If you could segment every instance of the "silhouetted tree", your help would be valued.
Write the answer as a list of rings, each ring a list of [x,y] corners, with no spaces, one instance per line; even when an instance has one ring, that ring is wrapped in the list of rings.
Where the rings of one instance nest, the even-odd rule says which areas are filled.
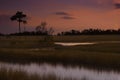
[[[45,22],[41,22],[41,24],[40,25],[36,27],[36,35],[43,35],[44,37],[44,41],[48,42],[51,41],[49,42],[53,41],[53,37],[50,35],[53,35],[54,31],[52,27],[47,26],[47,23]]]
[[[54,31],[54,30],[51,26],[48,31],[48,35],[53,35]]]
[[[47,35],[47,28],[46,27],[47,23],[46,22],[42,22],[39,26],[36,27],[36,33],[40,35]]]
[[[12,21],[17,21],[19,24],[19,33],[21,33],[21,23],[27,23],[26,18],[27,17],[25,13],[24,15],[23,12],[17,11],[17,13],[10,18]]]
[[[36,27],[36,31],[37,35],[52,35],[54,31],[52,27],[48,28],[50,27],[47,27],[47,23],[45,22],[41,22],[41,24],[40,25]]]

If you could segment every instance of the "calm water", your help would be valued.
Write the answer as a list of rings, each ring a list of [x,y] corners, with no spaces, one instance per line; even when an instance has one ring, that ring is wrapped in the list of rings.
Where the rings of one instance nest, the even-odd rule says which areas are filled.
[[[92,45],[97,43],[93,43],[91,42],[92,43],[88,42],[78,43],[72,43],[74,42],[70,43],[65,43],[61,42],[57,42],[54,44],[65,46],[71,46],[84,45]]]
[[[20,70],[27,72],[29,74],[38,74],[40,76],[46,76],[46,77],[50,75],[56,76],[58,78],[62,80],[68,78],[66,79],[81,80],[120,80],[120,74],[119,72],[111,71],[107,72],[109,71],[101,71],[89,69],[82,67],[75,66],[77,67],[68,66],[66,67],[59,64],[58,65],[54,65],[45,63],[40,64],[34,63],[24,65],[20,64],[5,63],[1,62],[0,63],[0,67],[3,67],[7,69]]]
[[[100,41],[98,42],[78,42],[80,43],[74,42],[55,42],[55,44],[65,46],[75,46],[82,45],[80,46],[89,45],[99,44],[108,43],[120,43],[120,41]]]

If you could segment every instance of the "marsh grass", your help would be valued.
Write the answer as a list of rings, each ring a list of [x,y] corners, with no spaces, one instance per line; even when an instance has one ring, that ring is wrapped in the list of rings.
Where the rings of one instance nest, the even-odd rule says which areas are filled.
[[[120,41],[120,36],[118,35],[98,35],[96,36],[53,36],[53,39],[55,40],[51,41],[45,41],[44,42],[43,37],[33,36],[29,36],[25,37],[23,36],[17,37],[19,36],[13,36],[9,38],[4,37],[0,39],[0,60],[5,61],[18,62],[50,62],[55,63],[72,64],[80,64],[97,66],[117,68],[120,69],[120,43],[104,43],[92,45],[82,46],[76,46],[68,47],[56,45],[54,45],[54,41],[67,42],[81,42],[86,41],[84,42],[105,41]]]
[[[20,37],[16,36],[12,37],[14,36],[7,38],[6,37],[2,37],[0,40],[0,48],[38,48],[45,47],[49,47],[53,46],[53,41],[48,39],[46,40],[44,40],[44,36],[38,37],[31,36],[30,38],[30,36],[26,37],[27,36],[18,36]]]
[[[59,42],[92,42],[105,41],[120,41],[120,35],[82,35],[80,36],[55,36],[53,37],[54,41]]]
[[[115,68],[120,68],[120,54],[116,52],[116,53],[111,52],[109,53],[106,49],[105,53],[104,50],[101,50],[100,52],[99,48],[97,51],[95,48],[95,51],[90,49],[85,50],[84,48],[81,50],[80,51],[78,47],[77,47],[74,49],[65,48],[67,49],[61,49],[59,46],[59,49],[55,50],[38,50],[36,51],[32,50],[32,51],[28,49],[1,49],[0,52],[0,60],[15,62],[50,62],[55,63],[72,64],[80,64],[89,65],[98,66]],[[99,52],[97,52],[98,50],[99,50]]]

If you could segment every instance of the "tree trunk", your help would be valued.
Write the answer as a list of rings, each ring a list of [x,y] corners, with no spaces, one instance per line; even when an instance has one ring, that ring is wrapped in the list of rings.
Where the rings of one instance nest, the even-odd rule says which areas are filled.
[[[21,33],[20,21],[19,22],[19,33]]]

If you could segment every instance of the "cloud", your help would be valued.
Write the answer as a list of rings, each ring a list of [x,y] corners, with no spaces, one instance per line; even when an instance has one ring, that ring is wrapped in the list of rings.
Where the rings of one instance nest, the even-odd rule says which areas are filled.
[[[55,12],[55,15],[60,16],[61,16],[62,19],[71,20],[76,18],[72,17],[73,16],[66,12]]]
[[[65,16],[60,18],[68,20],[76,19],[74,17],[70,16]]]
[[[65,16],[70,15],[69,13],[65,12],[55,12],[55,15],[67,15]]]
[[[120,9],[120,3],[115,3],[117,4],[114,4],[116,9]]]

